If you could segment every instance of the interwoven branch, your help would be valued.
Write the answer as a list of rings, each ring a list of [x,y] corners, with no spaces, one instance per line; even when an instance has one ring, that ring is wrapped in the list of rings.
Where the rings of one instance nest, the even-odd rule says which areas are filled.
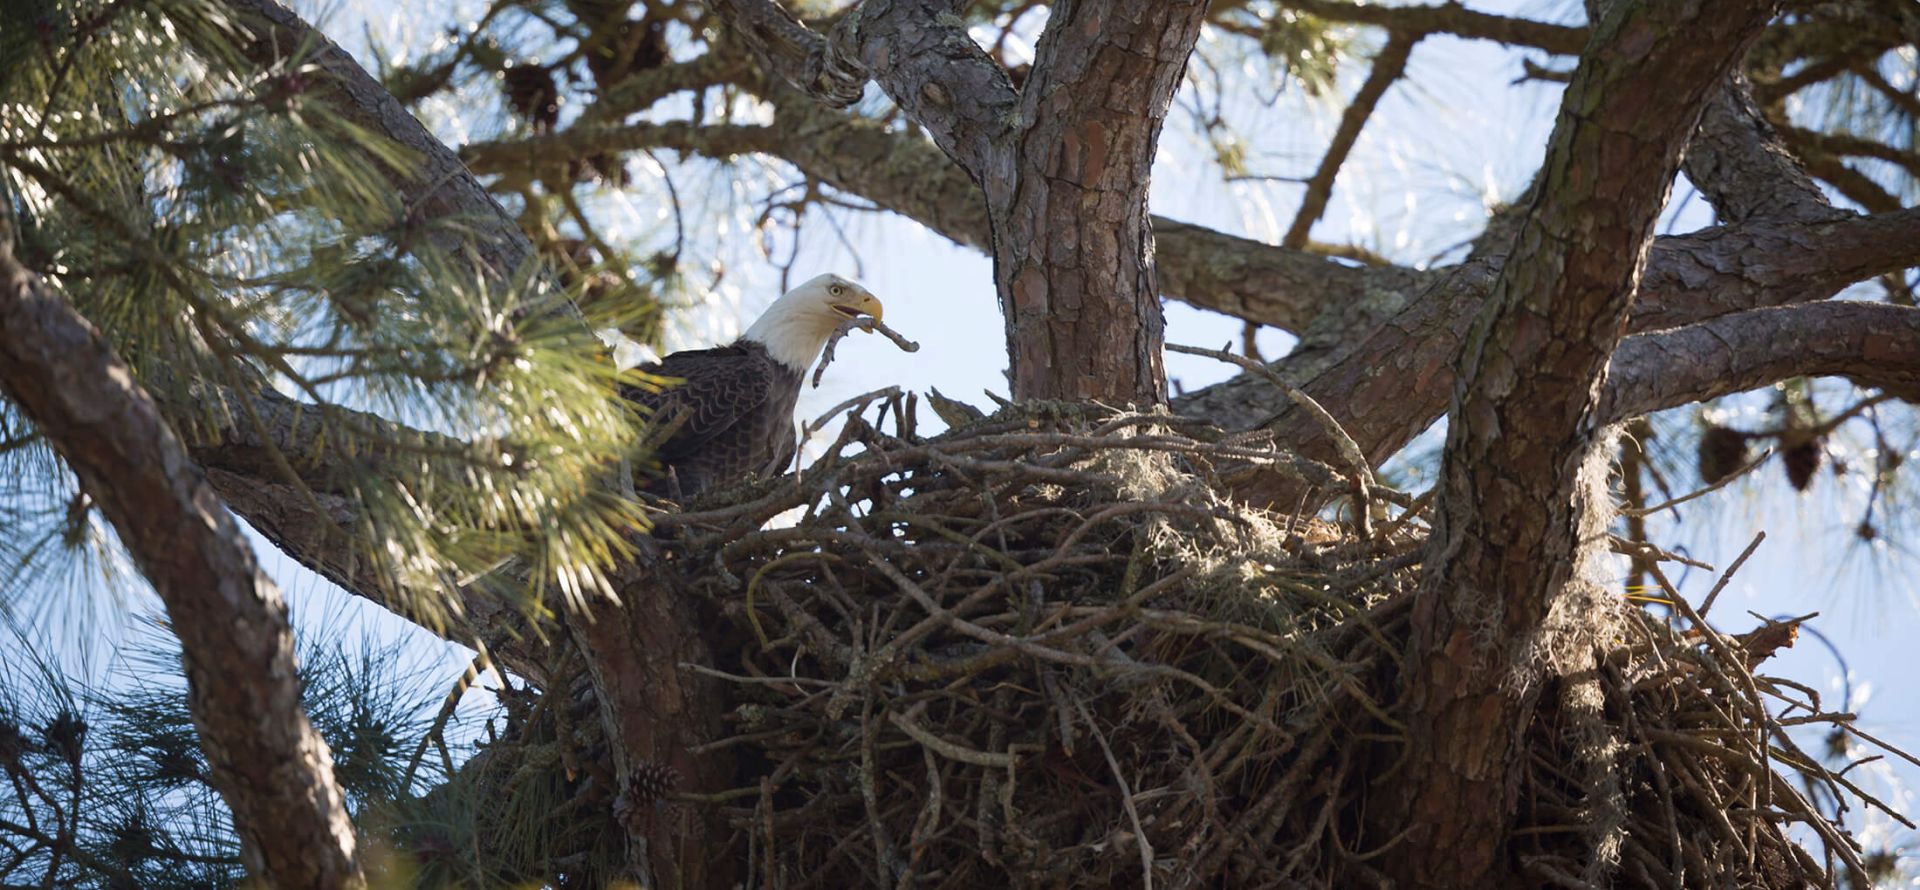
[[[823,458],[804,475],[733,493],[723,504],[662,519],[660,571],[682,567],[684,583],[710,599],[741,642],[701,671],[734,687],[731,734],[706,749],[755,752],[735,789],[674,796],[685,805],[713,806],[754,841],[756,887],[895,886],[932,875],[955,886],[1153,886],[1352,885],[1372,875],[1367,861],[1396,842],[1364,828],[1375,763],[1393,762],[1406,731],[1396,703],[1425,531],[1417,521],[1394,521],[1369,542],[1346,527],[1254,509],[1218,498],[1220,478],[1246,471],[1333,471],[1175,417],[1030,402],[937,438],[916,437],[911,401],[894,391],[862,399]],[[1752,673],[1792,636],[1790,623],[1714,638],[1680,630],[1619,600],[1589,618],[1612,628],[1582,660],[1605,709],[1573,710],[1577,697],[1554,694],[1522,738],[1526,773],[1515,851],[1524,873],[1660,886],[1836,886],[1836,874],[1789,838],[1784,827],[1808,822],[1839,870],[1859,857],[1852,838],[1795,783],[1878,807],[1855,783],[1791,748],[1790,726],[1850,723],[1793,684]],[[1618,795],[1604,804],[1583,781],[1597,766]],[[1766,805],[1731,807],[1758,779]],[[763,518],[798,506],[794,524],[765,529]],[[1592,738],[1610,739],[1607,757],[1588,761]]]

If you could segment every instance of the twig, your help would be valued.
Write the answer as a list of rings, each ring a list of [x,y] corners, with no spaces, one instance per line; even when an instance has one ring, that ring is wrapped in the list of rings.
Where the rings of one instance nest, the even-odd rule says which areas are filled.
[[[870,316],[858,316],[840,324],[828,340],[812,375],[811,386],[818,388],[825,370],[834,359],[837,343],[855,329],[883,334],[902,350],[909,353],[918,352],[920,346],[887,326],[878,319]]]
[[[1311,227],[1323,215],[1338,175],[1366,123],[1389,88],[1404,74],[1411,51],[1424,34],[1391,29],[1388,41],[1373,59],[1371,70],[1345,111],[1319,167],[1308,181],[1301,207],[1282,241],[1282,246],[1297,250],[1306,248]]]
[[[923,713],[927,704],[922,702],[906,712],[888,711],[887,716],[891,723],[925,747],[952,760],[990,768],[1009,768],[1015,762],[1010,754],[983,752],[943,739],[917,723],[915,719]]]
[[[1134,802],[1131,788],[1103,733],[1095,723],[1084,702],[1075,697],[1073,704],[1101,750],[1117,785],[1123,807],[1132,825],[1141,863],[1144,890],[1153,890],[1153,849],[1144,829]]]
[[[413,779],[431,740],[440,736],[462,697],[483,668],[491,662],[483,651],[477,654],[447,695],[429,731],[423,735],[410,758],[399,787],[404,790],[412,787]]]
[[[802,440],[809,438],[833,420],[850,410],[864,410],[866,406],[876,400],[901,395],[901,389],[896,386],[889,386],[884,388],[852,397],[841,402],[823,412],[813,420],[803,424],[801,436]]]
[[[1306,392],[1288,383],[1267,365],[1224,351],[1167,343],[1167,351],[1212,358],[1232,364],[1262,376],[1315,419],[1332,440],[1342,457],[1353,470],[1352,480],[1354,489],[1356,523],[1364,538],[1371,539],[1371,489],[1376,481],[1370,464],[1360,446],[1330,413]]]
[[[1765,539],[1767,533],[1763,530],[1758,532],[1749,544],[1721,576],[1704,600],[1698,610],[1702,618],[1706,615],[1719,595],[1728,584],[1733,576]]]
[[[1692,492],[1651,507],[1639,508],[1623,508],[1618,511],[1622,516],[1641,517],[1648,516],[1693,500],[1723,488],[1758,467],[1774,454],[1774,450],[1770,448],[1765,450],[1751,461],[1710,485]]]
[[[1629,540],[1609,533],[1608,539],[1613,552],[1631,556],[1637,556],[1685,565],[1707,571],[1714,571],[1715,567],[1708,563],[1664,550],[1648,542]]]

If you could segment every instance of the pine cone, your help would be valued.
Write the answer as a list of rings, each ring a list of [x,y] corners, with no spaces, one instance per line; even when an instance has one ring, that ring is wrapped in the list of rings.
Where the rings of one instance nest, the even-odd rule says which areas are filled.
[[[1796,490],[1803,492],[1807,490],[1821,463],[1824,450],[1822,441],[1818,438],[1810,438],[1790,446],[1783,442],[1783,466],[1789,481]]]
[[[671,765],[649,761],[637,764],[627,784],[626,794],[634,802],[661,800],[679,785],[680,779],[678,772]]]
[[[1698,472],[1703,483],[1710,485],[1717,483],[1741,468],[1747,462],[1747,445],[1745,433],[1710,424],[1701,436],[1698,448]]]
[[[558,88],[551,71],[545,68],[529,65],[517,65],[503,71],[505,100],[514,113],[530,122],[536,132],[549,132],[558,119]]]
[[[629,826],[642,825],[669,809],[662,806],[665,796],[677,787],[680,781],[678,771],[668,764],[644,761],[636,765],[624,789],[611,804],[612,813],[619,822]]]

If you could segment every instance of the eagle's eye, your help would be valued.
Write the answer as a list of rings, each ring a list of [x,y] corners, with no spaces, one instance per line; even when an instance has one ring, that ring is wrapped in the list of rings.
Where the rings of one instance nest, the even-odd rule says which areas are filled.
[[[830,294],[837,297],[843,295],[845,291],[845,287],[841,285],[836,284],[830,286],[829,289]]]

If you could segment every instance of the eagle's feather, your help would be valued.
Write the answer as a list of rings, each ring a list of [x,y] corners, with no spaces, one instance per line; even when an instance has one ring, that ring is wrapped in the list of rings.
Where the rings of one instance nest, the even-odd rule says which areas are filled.
[[[654,448],[653,456],[663,473],[643,488],[658,495],[691,495],[717,485],[752,476],[771,477],[788,469],[796,450],[791,417],[804,373],[773,360],[763,345],[742,339],[724,347],[671,354],[658,363],[640,368],[649,375],[670,379],[667,387],[656,392],[629,386],[622,395],[646,408],[653,423],[673,424],[668,437]]]
[[[801,285],[774,302],[741,338],[723,347],[675,353],[639,369],[653,378],[668,378],[662,388],[626,386],[621,395],[641,406],[653,426],[651,466],[643,466],[644,490],[662,496],[685,497],[748,478],[773,476],[788,470],[797,451],[792,416],[805,372],[839,324],[862,313],[879,317],[882,306],[865,288],[838,276],[823,275]]]

